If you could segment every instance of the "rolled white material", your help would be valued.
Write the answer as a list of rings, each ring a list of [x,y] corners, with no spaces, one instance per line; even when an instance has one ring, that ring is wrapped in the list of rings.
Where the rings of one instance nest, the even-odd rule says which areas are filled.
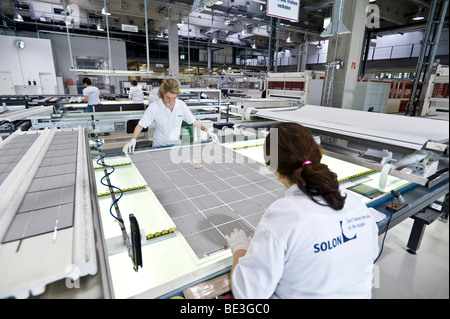
[[[296,122],[311,129],[315,129],[351,137],[361,138],[363,139],[415,150],[421,150],[428,141],[443,143],[449,142],[449,122],[415,117],[401,117],[389,114],[376,113],[345,109],[330,108],[310,105],[306,105],[298,110],[270,110],[262,109],[258,110],[258,117],[262,117],[279,121],[283,121]]]
[[[78,131],[77,169],[75,197],[76,201],[74,219],[73,262],[77,266],[78,276],[84,276],[88,274],[93,275],[97,273],[97,264],[95,250],[95,243],[92,210],[90,199],[90,194],[89,179],[87,169],[87,161],[85,140],[83,130],[79,126]]]
[[[391,165],[393,164],[385,164],[382,169],[381,171],[379,183],[379,189],[382,190],[386,187],[387,177],[387,176],[391,170],[393,166]]]
[[[248,108],[247,108],[244,113],[244,119],[247,120],[251,120],[251,115],[253,111],[256,111],[256,109],[252,107]]]

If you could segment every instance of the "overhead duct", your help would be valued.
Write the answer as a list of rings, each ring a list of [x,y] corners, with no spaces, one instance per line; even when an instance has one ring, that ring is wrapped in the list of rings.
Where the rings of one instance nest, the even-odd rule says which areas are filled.
[[[344,25],[342,20],[343,16],[343,12],[345,0],[336,0],[334,4],[333,10],[332,21],[322,33],[320,36],[323,37],[329,37],[338,34],[346,34],[351,33],[345,25]]]
[[[220,0],[194,0],[191,11],[194,12],[201,12],[207,8],[205,7],[209,7],[217,3]]]

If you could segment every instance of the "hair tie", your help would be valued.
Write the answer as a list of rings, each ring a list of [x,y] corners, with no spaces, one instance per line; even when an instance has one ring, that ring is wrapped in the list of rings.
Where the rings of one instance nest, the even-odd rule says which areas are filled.
[[[304,162],[303,162],[302,166],[304,167],[305,166],[308,164],[312,164],[312,162],[308,160]]]

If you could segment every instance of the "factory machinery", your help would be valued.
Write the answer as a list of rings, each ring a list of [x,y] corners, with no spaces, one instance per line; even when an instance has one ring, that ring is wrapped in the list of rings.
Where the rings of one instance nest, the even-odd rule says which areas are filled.
[[[88,104],[78,102],[61,104],[61,111],[50,116],[36,116],[31,118],[31,121],[33,129],[41,129],[47,127],[72,128],[78,126],[89,127],[90,119],[93,114],[99,122],[98,127],[99,132],[132,132],[137,122],[143,115],[148,104],[158,99],[153,96],[148,96],[148,99],[142,104],[134,104],[130,101],[124,100],[106,101],[102,102],[102,105],[94,109],[94,114],[82,112]],[[220,119],[220,112],[222,108],[220,90],[194,89],[181,89],[180,99],[184,100],[194,115],[198,119],[211,119],[217,123]],[[200,94],[205,91],[208,91],[210,95],[217,98],[200,99]]]
[[[418,86],[419,90],[416,94],[415,99],[419,99],[420,92],[426,89],[426,93],[424,96],[424,102],[420,112],[420,116],[440,116],[448,120],[449,104],[449,67],[445,65],[438,65],[436,69],[435,73],[431,74],[430,79],[427,86],[422,89],[423,83],[419,82]],[[384,106],[384,113],[392,113],[405,112],[409,101],[411,98],[411,93],[413,85],[413,80],[411,79],[371,78],[373,79],[362,78],[357,82],[381,83],[390,84],[390,89],[387,103]]]
[[[321,105],[321,100],[323,84],[324,72],[318,71],[306,71],[302,72],[276,73],[268,73],[264,81],[264,89],[265,97],[237,98],[233,98],[227,99],[230,112],[248,120],[253,109],[284,108],[308,104],[317,105]]]
[[[52,114],[55,110],[54,106],[58,104],[62,97],[54,96],[36,96],[14,95],[0,95],[0,133],[10,133],[15,131],[16,129],[27,130],[32,127],[30,120],[26,120],[30,117],[38,115],[45,116]]]
[[[144,112],[147,105],[157,99],[157,88],[153,88],[143,104],[134,104],[124,99],[115,99],[102,101],[102,105],[96,108],[93,114],[84,113],[87,103],[82,102],[82,96],[43,96],[32,98],[25,96],[20,97],[6,96],[2,98],[3,103],[0,109],[0,131],[11,132],[19,128],[23,130],[31,128],[35,130],[54,127],[63,128],[89,127],[91,116],[94,115],[96,119],[100,120],[98,130],[103,133],[116,132],[131,132]],[[223,89],[215,89],[185,88],[181,89],[180,99],[184,100],[196,118],[200,120],[209,119],[216,123],[220,121],[222,113],[232,114],[240,116],[244,119],[248,118],[253,109],[291,107],[306,104],[320,105],[323,82],[323,72],[311,71],[303,72],[279,73],[269,73],[265,79],[250,77],[245,82],[245,77],[231,77],[238,84],[259,84],[257,85],[247,85],[254,89],[246,88],[241,97],[233,97],[227,94],[227,99],[222,99]],[[260,97],[264,91],[267,97],[263,98],[255,96],[255,90]]]
[[[285,194],[284,187],[263,163],[262,146],[270,125],[251,133],[247,132],[241,140],[230,139],[218,144],[202,142],[168,148],[139,150],[132,154],[110,157],[104,153],[98,135],[102,119],[90,118],[88,128],[47,128],[43,130],[26,132],[17,131],[0,143],[0,260],[0,297],[24,298],[30,295],[46,297],[46,286],[63,286],[62,295],[74,298],[89,295],[91,288],[98,292],[94,297],[113,298],[170,298],[175,296],[212,298],[221,294],[224,286],[229,287],[228,274],[233,260],[225,238],[234,228],[242,228],[250,237],[269,204]],[[426,225],[448,213],[449,166],[448,161],[448,121],[407,117],[307,105],[299,108],[255,110],[251,115],[269,121],[293,121],[309,127],[326,153],[323,160],[337,175],[341,185],[358,195],[371,210],[377,221],[380,235],[409,217],[416,219],[407,246],[412,254],[418,250]],[[85,278],[92,284],[79,286],[80,278]],[[201,290],[213,281],[213,289]],[[69,289],[78,283],[79,289]]]
[[[429,84],[427,90],[425,97],[424,103],[421,111],[421,115],[445,115],[448,121],[449,105],[449,67],[442,65],[438,65],[436,72],[430,76]]]
[[[25,130],[31,128],[35,130],[54,127],[59,128],[75,128],[79,126],[89,128],[92,115],[99,121],[97,130],[102,133],[119,132],[132,132],[138,120],[142,117],[148,104],[158,99],[155,95],[149,95],[143,104],[135,104],[128,100],[105,100],[91,113],[84,112],[87,106],[82,100],[81,96],[42,97],[41,99],[31,99],[25,96],[18,97],[14,96],[4,96],[0,108],[0,132],[12,132],[19,128]],[[221,100],[220,90],[208,89],[181,89],[180,99],[184,100],[196,118],[200,120],[209,119],[215,122],[219,122],[224,105]],[[208,92],[208,98],[204,99],[200,97],[204,92]]]

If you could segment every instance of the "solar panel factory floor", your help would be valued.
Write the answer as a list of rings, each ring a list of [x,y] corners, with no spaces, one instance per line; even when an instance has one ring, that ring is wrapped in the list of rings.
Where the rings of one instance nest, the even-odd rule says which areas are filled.
[[[283,186],[277,179],[274,174],[264,174],[265,166],[222,146],[217,144],[207,146],[203,145],[186,146],[176,149],[153,150],[130,155],[134,163],[196,255],[200,259],[226,247],[227,243],[223,235],[229,235],[235,227],[244,229],[248,235],[252,235],[256,226],[265,210],[272,202],[284,195],[285,191]]]

